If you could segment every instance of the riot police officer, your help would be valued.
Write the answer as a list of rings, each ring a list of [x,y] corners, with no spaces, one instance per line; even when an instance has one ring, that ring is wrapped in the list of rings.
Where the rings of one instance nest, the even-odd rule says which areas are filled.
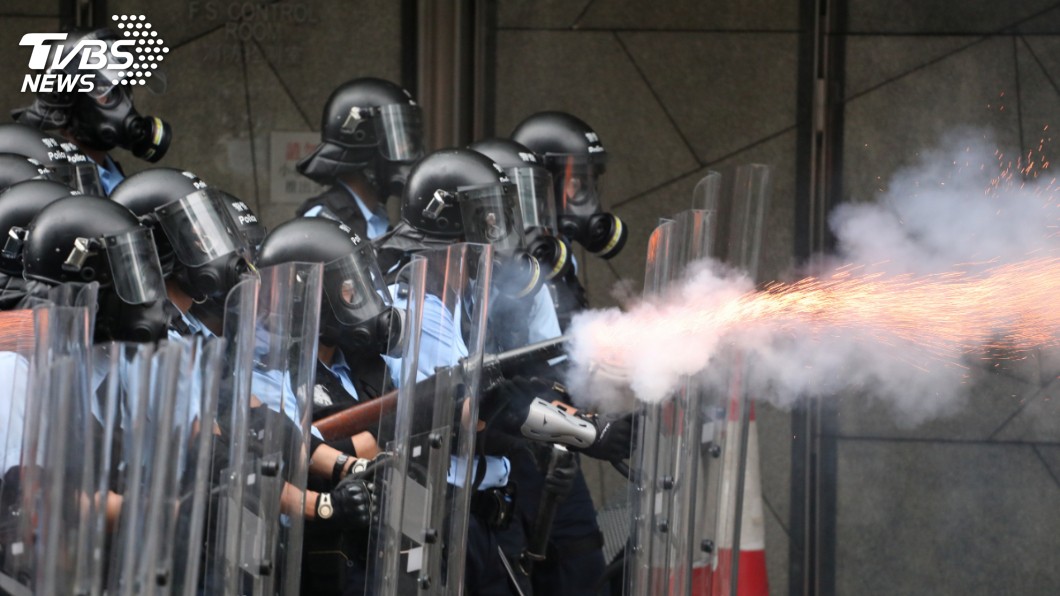
[[[325,218],[297,218],[280,225],[266,236],[256,263],[264,267],[294,262],[319,263],[324,265],[317,368],[313,393],[312,417],[315,421],[365,400],[377,397],[389,388],[390,375],[382,356],[397,347],[396,340],[401,337],[400,317],[394,309],[370,245],[345,224]],[[372,504],[367,483],[359,478],[347,477],[355,463],[361,466],[379,453],[375,438],[369,431],[354,436],[336,440],[314,449],[310,461],[310,468],[319,472],[309,485],[310,491],[326,491],[338,486],[327,498],[356,511],[360,523],[356,528],[326,523],[321,512],[326,502],[310,493],[308,500],[318,498],[316,508],[306,526],[302,579],[303,593],[338,594],[363,590],[366,582],[364,560],[367,544],[367,519],[371,517]]]
[[[331,186],[327,191],[304,202],[296,215],[310,217],[320,216],[338,220],[349,226],[362,238],[375,239],[384,234],[390,226],[384,204],[390,195],[400,193],[409,166],[423,155],[422,112],[407,90],[387,80],[366,77],[346,82],[333,91],[325,106],[321,126],[321,142],[314,152],[298,163],[297,168],[300,173],[317,182]]]
[[[545,167],[552,173],[560,236],[569,242],[577,242],[594,255],[604,259],[611,259],[622,250],[628,236],[628,227],[617,216],[603,211],[600,200],[600,178],[606,172],[607,153],[596,131],[580,119],[566,112],[548,111],[533,114],[522,121],[512,132],[511,139],[531,149],[543,158]],[[578,279],[576,267],[561,277],[563,283],[556,284],[558,295],[557,304],[562,327],[566,329],[573,313],[588,307],[585,291]]]
[[[41,91],[32,104],[16,112],[16,120],[39,130],[56,130],[79,147],[95,164],[105,193],[109,194],[125,177],[119,164],[108,153],[117,147],[128,150],[137,157],[154,163],[163,158],[171,142],[172,130],[168,123],[156,116],[142,116],[133,104],[131,86],[118,84],[121,74],[112,72],[99,73],[91,71],[95,75],[93,91]],[[83,52],[77,42],[83,40],[101,41],[109,45],[122,38],[114,31],[105,28],[91,31],[76,31],[68,34],[66,43],[53,50],[66,53]],[[74,55],[63,69],[63,74],[88,74],[79,70],[83,60]]]
[[[611,259],[621,251],[628,236],[628,228],[617,216],[603,211],[599,196],[599,180],[606,170],[607,153],[596,131],[582,120],[566,112],[546,111],[532,114],[515,127],[510,137],[540,155],[553,178],[559,234],[569,242],[577,242],[592,254],[604,259]],[[594,589],[604,570],[602,536],[596,523],[595,510],[587,487],[582,478],[568,498],[560,504],[552,537],[556,557],[546,565],[540,566],[535,576],[535,589],[556,594],[582,594]],[[559,317],[564,329],[568,328],[572,314],[589,307],[585,291],[578,279],[575,266],[554,281]],[[606,449],[599,454],[606,460],[622,456],[620,444],[617,449]],[[535,477],[524,461],[514,467],[530,478]],[[623,435],[630,438],[629,419],[622,419]],[[526,509],[523,514],[532,515],[535,509]],[[628,455],[629,442],[624,447]]]

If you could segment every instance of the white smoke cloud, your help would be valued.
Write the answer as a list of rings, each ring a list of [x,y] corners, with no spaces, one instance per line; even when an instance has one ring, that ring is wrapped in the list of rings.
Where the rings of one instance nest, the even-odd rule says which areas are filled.
[[[625,312],[614,309],[582,313],[573,319],[571,357],[575,365],[568,380],[575,393],[600,409],[628,408],[628,389],[640,400],[655,401],[672,394],[690,374],[713,390],[726,392],[734,365],[744,369],[743,382],[751,395],[786,407],[802,397],[832,395],[852,388],[892,403],[900,419],[912,424],[953,410],[964,392],[968,369],[961,357],[941,358],[920,343],[892,336],[870,324],[829,328],[794,319],[734,329],[694,328],[692,313],[724,310],[754,288],[749,279],[714,262],[693,264],[679,284],[658,298],[632,303]],[[986,134],[964,132],[945,139],[939,149],[924,153],[916,164],[896,173],[883,193],[874,202],[846,203],[834,210],[830,223],[838,241],[836,255],[815,260],[814,274],[827,280],[842,265],[857,267],[860,273],[929,275],[955,271],[974,272],[1024,260],[1060,254],[1056,232],[1057,206],[1052,197],[1055,183],[1051,175],[1022,179],[1017,169],[1032,163],[1041,166],[1036,155],[1011,165]],[[964,357],[979,357],[973,348]],[[608,375],[622,370],[617,380]]]

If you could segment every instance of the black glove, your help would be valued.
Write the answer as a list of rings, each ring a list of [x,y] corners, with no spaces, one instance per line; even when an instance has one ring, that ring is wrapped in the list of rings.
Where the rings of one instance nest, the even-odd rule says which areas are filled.
[[[577,475],[578,467],[577,459],[569,453],[565,453],[566,457],[556,457],[552,459],[554,463],[550,465],[545,477],[544,490],[549,493],[554,494],[559,499],[564,499],[571,491]]]
[[[351,474],[345,478],[329,493],[319,494],[316,505],[317,517],[335,523],[344,529],[355,530],[361,530],[366,529],[371,525],[374,513],[374,505],[371,490],[365,481]],[[330,499],[331,512],[326,511],[326,503]]]
[[[633,421],[632,412],[620,415],[594,415],[586,418],[596,427],[597,437],[593,444],[579,451],[590,457],[608,461],[615,461],[627,459],[630,455],[633,439]]]

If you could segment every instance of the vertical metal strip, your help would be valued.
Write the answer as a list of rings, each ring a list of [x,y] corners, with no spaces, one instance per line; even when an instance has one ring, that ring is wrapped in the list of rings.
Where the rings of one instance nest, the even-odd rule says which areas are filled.
[[[804,0],[801,4],[797,110],[799,116],[796,167],[796,221],[794,255],[801,261],[834,247],[834,239],[827,228],[827,218],[833,204],[841,199],[846,15],[848,0]],[[791,500],[789,566],[789,593],[793,595],[835,593],[837,453],[836,437],[837,413],[833,401],[804,403],[792,413]]]

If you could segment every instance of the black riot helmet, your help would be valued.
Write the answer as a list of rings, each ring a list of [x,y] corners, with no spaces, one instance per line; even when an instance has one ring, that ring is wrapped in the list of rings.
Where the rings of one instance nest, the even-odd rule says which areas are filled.
[[[134,74],[106,69],[80,71],[82,60],[74,55],[57,74],[74,75],[93,75],[93,89],[89,91],[40,92],[32,105],[14,112],[18,121],[42,130],[64,129],[79,143],[88,148],[105,151],[118,147],[128,150],[136,157],[156,163],[165,155],[171,142],[172,132],[170,125],[158,117],[139,115],[132,101],[132,85],[120,83],[125,77],[135,84]],[[109,46],[122,39],[114,30],[104,28],[92,31],[78,31],[68,34],[64,42],[53,46],[52,52],[70,53],[84,51],[79,49],[78,42],[84,40],[102,41]],[[106,55],[108,65],[115,63],[111,50]]]
[[[491,244],[498,258],[494,268],[494,285],[504,294],[521,298],[533,295],[543,282],[539,262],[526,252],[525,231],[516,190],[502,168],[483,154],[469,149],[444,149],[430,154],[417,163],[410,172],[402,203],[402,219],[427,236],[449,240]]]
[[[76,195],[80,193],[60,183],[48,180],[26,180],[12,186],[0,194],[0,255],[0,272],[21,278],[23,273],[23,266],[21,258],[26,229],[35,216],[46,206],[59,199]]]
[[[398,85],[384,79],[365,77],[346,82],[333,91],[325,105],[321,125],[321,143],[314,152],[299,162],[296,167],[300,173],[320,183],[331,184],[341,175],[354,172],[364,173],[373,184],[383,200],[391,194],[399,194],[409,166],[424,155],[422,112],[408,91]]]
[[[490,138],[473,143],[469,148],[483,154],[501,166],[516,188],[527,239],[527,252],[536,258],[545,270],[546,280],[565,274],[572,266],[572,257],[569,248],[559,236],[552,179],[541,158],[529,147],[508,139]]]
[[[628,230],[619,217],[602,211],[599,194],[599,178],[606,171],[607,154],[596,132],[585,122],[567,112],[547,111],[533,114],[522,121],[512,132],[511,138],[535,151],[544,159],[545,165],[553,176],[560,231],[564,236],[581,244],[588,250],[601,258],[610,259],[621,251],[628,236]]]
[[[338,346],[343,349],[395,355],[399,353],[402,324],[401,312],[394,308],[370,243],[362,239],[345,224],[325,218],[296,218],[278,226],[267,235],[260,249],[256,265],[260,268],[291,262],[323,263],[323,293],[326,306],[321,308],[320,339],[326,345]]]
[[[22,249],[26,235],[24,230],[40,210],[53,201],[66,196],[73,196],[79,193],[60,183],[42,179],[33,179],[20,182],[0,193],[0,310],[15,308],[27,291],[27,284],[23,278]],[[24,160],[29,158],[17,157]]]
[[[96,324],[96,340],[151,342],[164,337],[170,318],[162,274],[150,229],[141,225],[135,216],[126,208],[106,199],[88,196],[76,196],[59,199],[44,207],[29,224],[22,253],[25,278],[53,285],[69,282],[100,282],[100,293]]]
[[[103,196],[103,190],[96,165],[78,149],[75,144],[22,124],[14,123],[0,124],[0,153],[11,153],[25,156],[38,162],[48,169],[52,178],[86,194]]]
[[[247,269],[247,244],[231,214],[231,204],[240,201],[221,191],[210,187],[193,173],[169,168],[153,168],[133,175],[122,181],[111,194],[111,199],[127,208],[153,229],[157,246],[167,277],[172,276],[186,293],[197,301],[213,298],[223,298]]]
[[[11,153],[0,153],[0,192],[19,182],[30,180],[58,180],[58,176],[41,163],[31,158],[22,155]]]

